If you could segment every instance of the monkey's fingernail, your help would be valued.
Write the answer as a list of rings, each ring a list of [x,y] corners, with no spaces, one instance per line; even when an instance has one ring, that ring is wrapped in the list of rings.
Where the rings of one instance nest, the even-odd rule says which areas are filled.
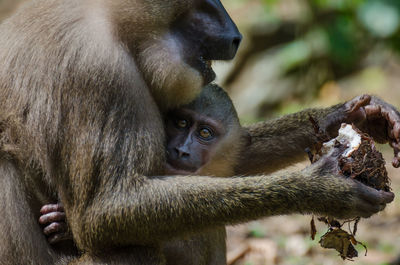
[[[398,122],[397,121],[393,127],[393,131],[392,129],[394,136],[394,138],[398,141],[400,142],[400,123]]]
[[[400,159],[399,161],[400,158],[396,157],[394,159],[393,157],[392,163],[393,167],[398,168],[400,167]]]

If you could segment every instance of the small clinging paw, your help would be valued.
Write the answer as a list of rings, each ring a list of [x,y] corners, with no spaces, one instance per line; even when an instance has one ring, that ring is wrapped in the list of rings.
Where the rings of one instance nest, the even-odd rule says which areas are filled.
[[[41,215],[39,218],[39,223],[44,227],[43,232],[47,239],[50,244],[55,244],[62,241],[71,239],[72,237],[69,232],[63,205],[60,203],[55,204],[48,204],[43,206],[40,211]]]

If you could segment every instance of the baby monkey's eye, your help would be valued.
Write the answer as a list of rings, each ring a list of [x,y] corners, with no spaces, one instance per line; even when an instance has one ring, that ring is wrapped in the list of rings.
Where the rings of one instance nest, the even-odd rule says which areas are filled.
[[[204,128],[200,129],[199,133],[200,137],[206,140],[210,140],[213,136],[213,134],[211,130],[207,128]]]
[[[188,124],[187,120],[182,119],[178,119],[177,121],[176,119],[176,124],[178,128],[185,128],[189,125]]]

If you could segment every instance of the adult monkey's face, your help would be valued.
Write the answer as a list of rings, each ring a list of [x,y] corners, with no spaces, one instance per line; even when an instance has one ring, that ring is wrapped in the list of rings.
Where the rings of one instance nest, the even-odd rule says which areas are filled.
[[[159,105],[166,108],[175,107],[189,102],[200,92],[202,87],[214,80],[215,74],[211,67],[211,60],[228,60],[234,58],[242,38],[236,26],[227,13],[220,0],[132,0],[127,3],[121,0],[124,6],[130,4],[118,15],[117,19],[123,22],[125,26],[130,19],[131,31],[135,34],[131,40],[138,66]]]
[[[189,64],[200,72],[204,78],[205,84],[210,82],[216,78],[210,64],[212,60],[229,60],[234,58],[242,38],[236,26],[228,14],[219,0],[204,0],[202,1],[196,1],[197,5],[194,10],[184,15],[173,24],[173,29],[177,36],[189,49],[184,49],[185,57]],[[193,57],[194,54],[198,55]]]

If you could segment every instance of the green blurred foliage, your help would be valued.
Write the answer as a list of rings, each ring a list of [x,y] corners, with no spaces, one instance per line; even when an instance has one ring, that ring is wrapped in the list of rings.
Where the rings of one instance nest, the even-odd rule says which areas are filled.
[[[400,61],[400,0],[229,0],[225,0],[226,5],[234,8],[238,24],[243,32],[247,42],[239,62],[227,82],[221,85],[228,88],[236,81],[246,80],[255,87],[260,88],[252,90],[261,95],[267,95],[263,91],[269,87],[263,84],[246,72],[250,65],[268,65],[268,61],[274,63],[277,78],[268,80],[264,83],[282,84],[286,81],[291,83],[291,88],[286,90],[285,95],[280,95],[277,100],[272,96],[265,96],[263,105],[256,111],[252,111],[248,116],[265,117],[282,108],[285,113],[290,109],[297,108],[307,105],[320,95],[322,88],[328,83],[333,81],[338,83],[361,73],[366,69],[375,67],[383,69],[388,59]],[[361,91],[379,94],[382,90],[384,82],[380,82],[379,88],[372,91]],[[296,104],[291,108],[287,106],[293,103]],[[243,72],[243,80],[239,77]],[[373,80],[372,85],[377,83]]]
[[[331,60],[333,64],[339,67],[344,67],[344,71],[348,70],[355,66],[364,55],[377,44],[382,44],[387,45],[400,53],[400,0],[309,0],[307,1],[300,1],[303,6],[302,11],[309,10],[308,19],[304,21],[299,21],[298,35],[297,39],[303,39],[308,33],[317,31],[326,36],[328,41],[325,55]],[[297,61],[307,60],[312,57],[308,56],[314,53],[313,49],[307,49],[307,43],[301,43],[296,40],[289,47],[285,47],[284,55],[288,57],[288,62],[295,62],[291,65],[295,66]],[[285,19],[279,12],[278,6],[282,5],[282,1],[274,0],[263,0],[262,2],[267,13],[284,23]],[[292,50],[298,50],[294,53]],[[287,48],[294,48],[291,50]]]

